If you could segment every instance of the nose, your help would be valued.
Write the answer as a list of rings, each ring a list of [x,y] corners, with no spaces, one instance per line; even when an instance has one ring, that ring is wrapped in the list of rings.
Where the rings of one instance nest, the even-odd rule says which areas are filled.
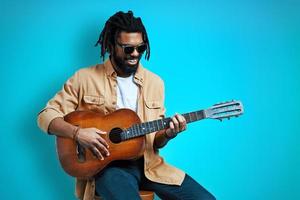
[[[135,57],[139,56],[139,53],[135,47],[134,50],[130,55]]]

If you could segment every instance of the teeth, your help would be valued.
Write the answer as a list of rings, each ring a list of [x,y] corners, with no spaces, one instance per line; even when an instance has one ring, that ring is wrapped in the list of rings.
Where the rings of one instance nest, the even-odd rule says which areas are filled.
[[[128,60],[128,63],[132,64],[136,64],[137,63],[137,59],[131,59],[133,60]]]

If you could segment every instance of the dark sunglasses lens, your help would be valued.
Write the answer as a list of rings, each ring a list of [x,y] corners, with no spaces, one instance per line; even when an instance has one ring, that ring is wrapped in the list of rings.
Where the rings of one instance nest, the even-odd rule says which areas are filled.
[[[124,52],[125,54],[129,54],[133,53],[134,49],[134,47],[124,47]]]
[[[148,47],[144,44],[145,45],[142,45],[138,47],[137,46],[137,50],[139,53],[143,53],[147,48]]]

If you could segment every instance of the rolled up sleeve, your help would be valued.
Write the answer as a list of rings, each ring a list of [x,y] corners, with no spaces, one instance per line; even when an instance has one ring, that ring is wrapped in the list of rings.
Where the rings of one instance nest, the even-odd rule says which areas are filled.
[[[44,132],[48,133],[49,126],[52,120],[59,117],[63,117],[67,114],[77,109],[78,104],[79,82],[79,74],[77,71],[71,78],[67,80],[62,89],[51,99],[50,99],[45,108],[44,108],[39,112],[37,120],[38,125]]]

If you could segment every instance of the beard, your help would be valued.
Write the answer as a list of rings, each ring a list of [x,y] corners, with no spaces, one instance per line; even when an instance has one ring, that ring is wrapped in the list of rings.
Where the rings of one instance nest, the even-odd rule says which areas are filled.
[[[126,55],[123,57],[117,56],[115,52],[114,54],[111,58],[113,59],[116,64],[116,66],[115,67],[123,73],[127,75],[130,75],[136,72],[138,68],[140,60],[142,55],[140,55],[136,57],[128,55]],[[137,63],[133,65],[127,63],[128,60],[132,60],[130,59],[137,59]]]

